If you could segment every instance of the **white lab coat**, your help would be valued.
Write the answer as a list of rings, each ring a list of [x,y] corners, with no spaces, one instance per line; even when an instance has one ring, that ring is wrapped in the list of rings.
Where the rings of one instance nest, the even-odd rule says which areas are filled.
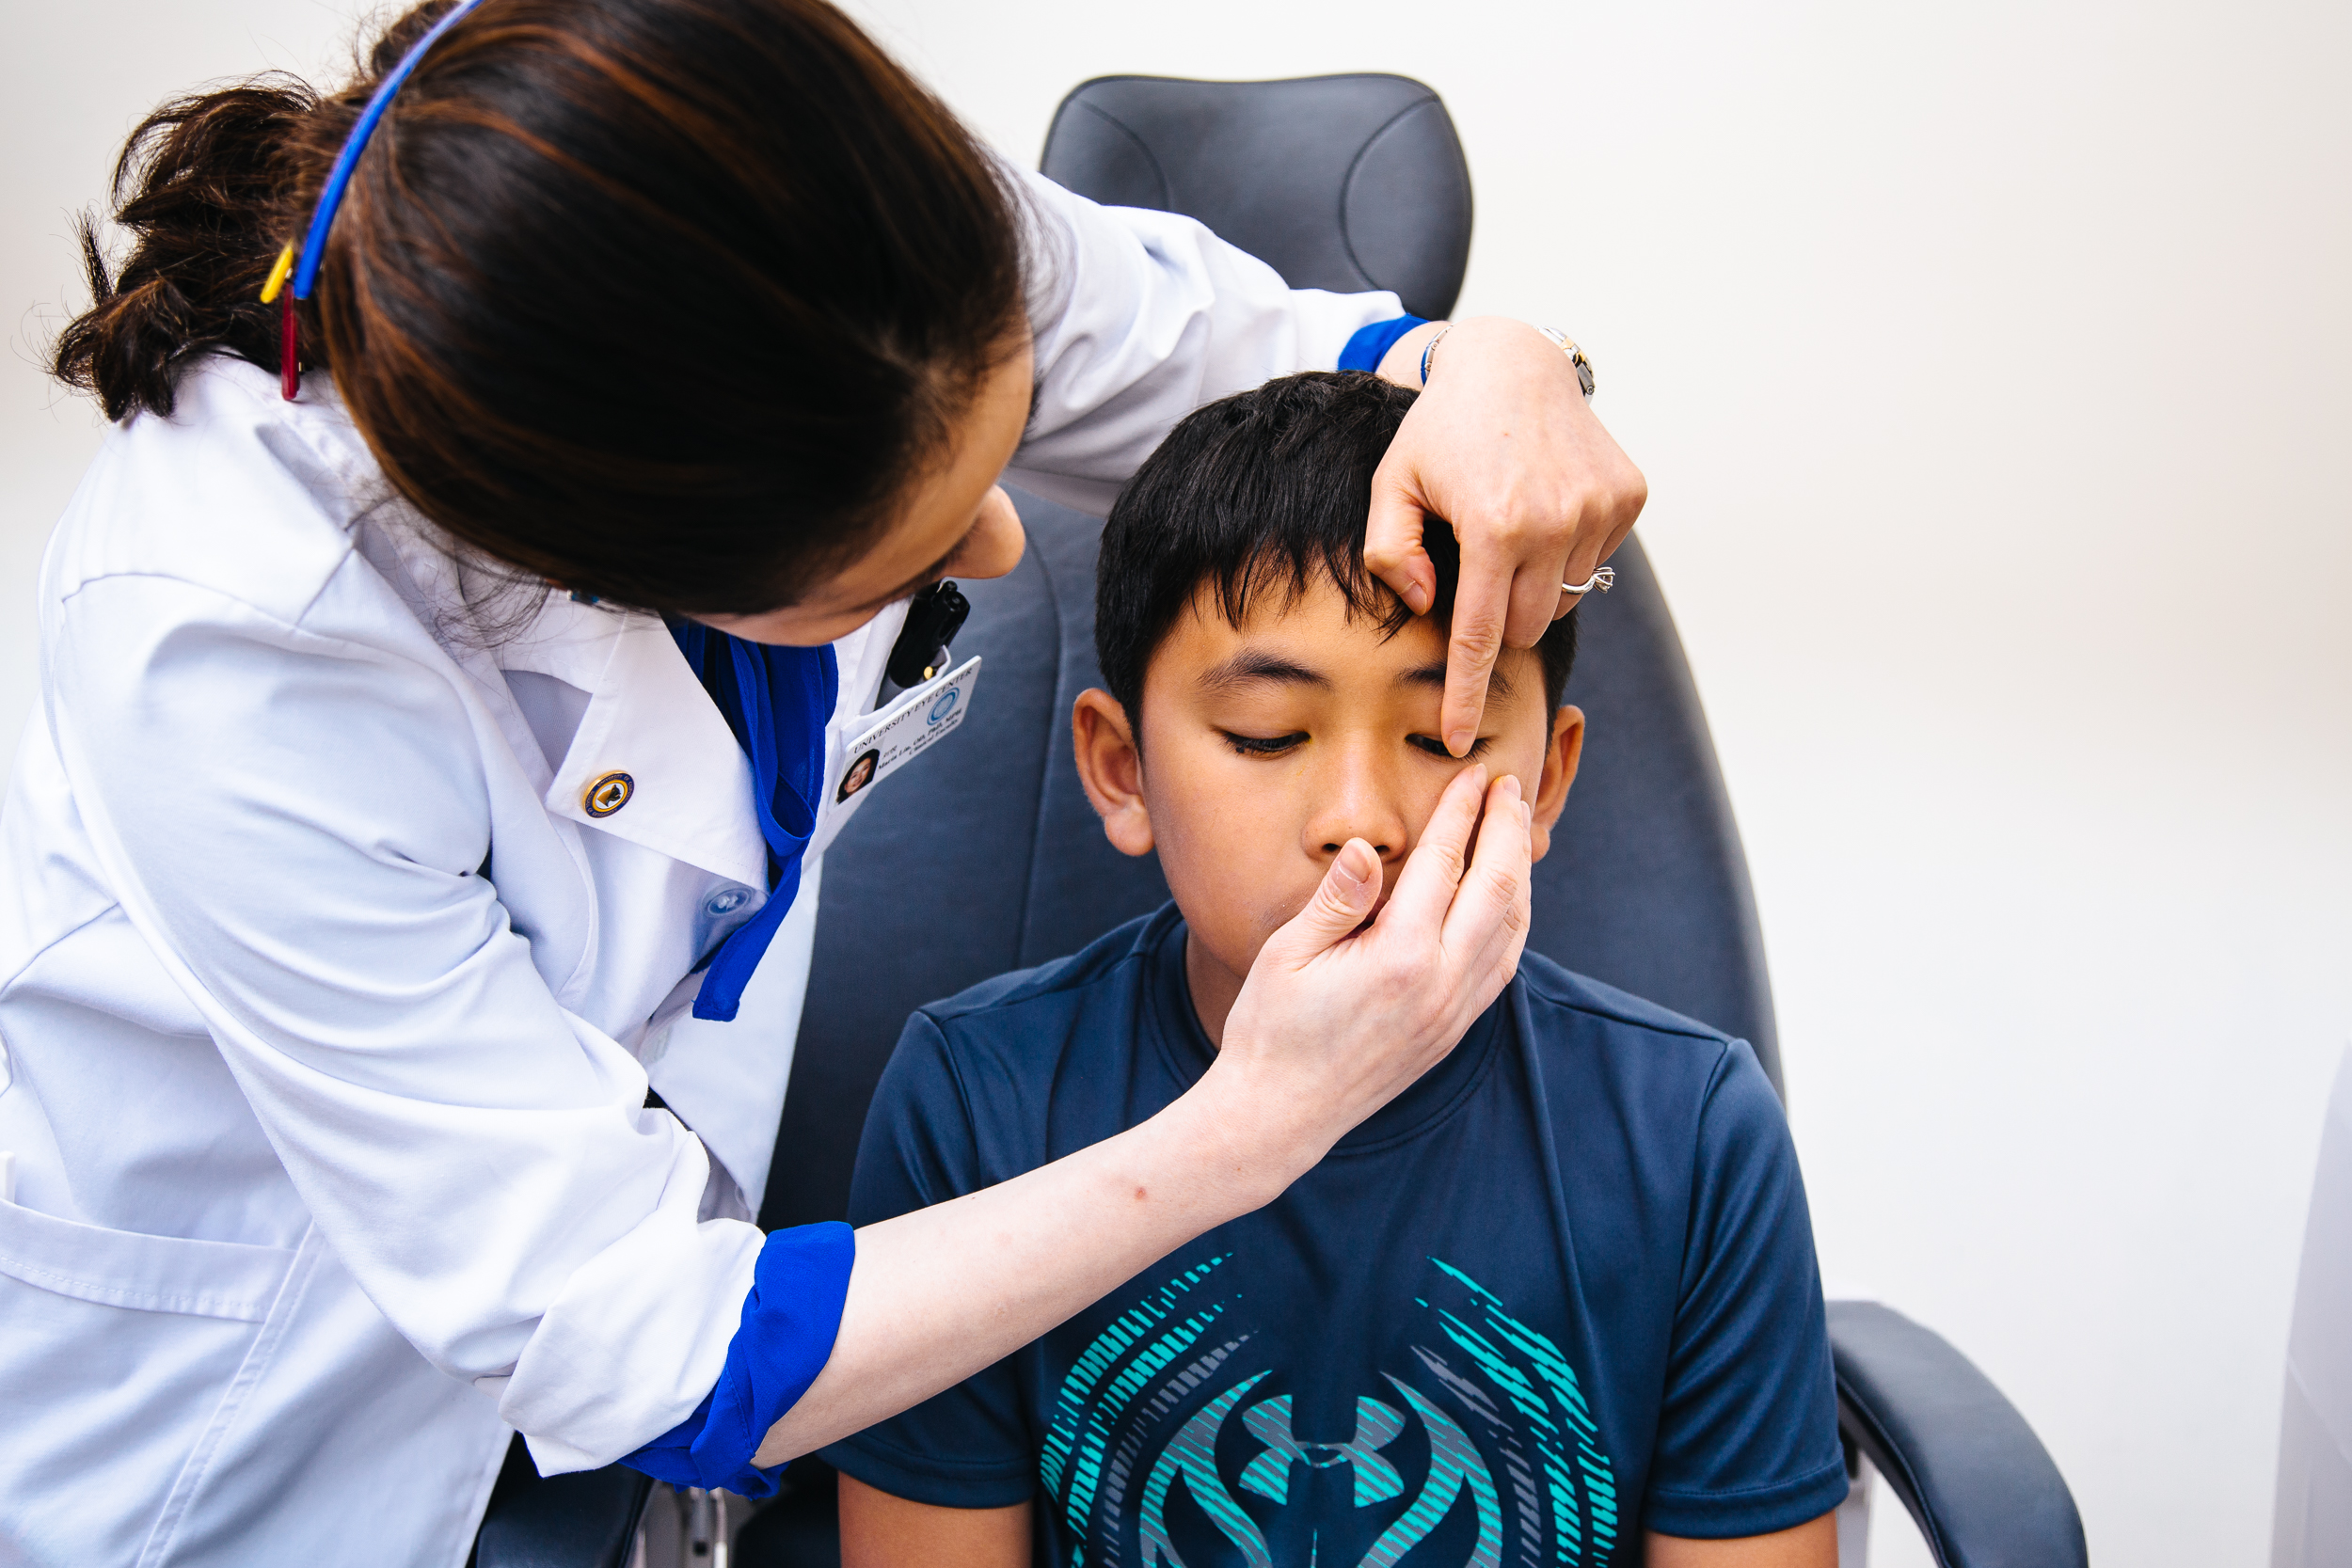
[[[389,491],[322,374],[290,405],[262,371],[216,358],[186,372],[174,419],[137,417],[112,433],[50,544],[40,578],[40,700],[0,816],[0,1152],[14,1157],[15,1196],[0,1212],[0,1562],[49,1564],[460,1564],[512,1428],[548,1471],[606,1465],[681,1421],[715,1382],[761,1240],[752,1223],[789,1069],[828,840],[848,809],[827,803],[800,897],[731,1025],[691,1020],[694,959],[760,905],[764,863],[744,757],[658,619],[548,598],[524,633],[502,640],[469,628],[479,590]],[[1097,207],[1034,181],[1030,243],[1041,402],[1011,478],[1056,498],[1099,507],[1184,411],[1277,373],[1329,365],[1355,328],[1398,313],[1393,295],[1301,293],[1181,217]],[[833,749],[871,701],[902,610],[843,641]],[[633,798],[602,820],[582,810],[586,784],[616,768],[634,776]],[[953,746],[987,745],[986,686]],[[677,1115],[643,1109],[649,1080]]]

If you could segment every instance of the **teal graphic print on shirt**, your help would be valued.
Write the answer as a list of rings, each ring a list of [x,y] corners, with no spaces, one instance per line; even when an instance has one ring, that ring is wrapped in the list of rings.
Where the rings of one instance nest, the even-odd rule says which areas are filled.
[[[1294,1395],[1280,1386],[1310,1369],[1273,1365],[1238,1292],[1219,1289],[1231,1252],[1192,1266],[1139,1298],[1095,1337],[1063,1377],[1039,1459],[1039,1476],[1076,1543],[1066,1568],[1606,1568],[1620,1538],[1616,1481],[1577,1373],[1553,1338],[1520,1320],[1469,1273],[1433,1257],[1398,1366],[1379,1368],[1379,1386],[1354,1394],[1352,1433],[1300,1435]]]

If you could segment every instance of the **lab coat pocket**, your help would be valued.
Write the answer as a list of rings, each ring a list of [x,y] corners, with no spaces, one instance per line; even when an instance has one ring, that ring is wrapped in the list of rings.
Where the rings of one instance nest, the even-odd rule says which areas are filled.
[[[43,1411],[40,1422],[0,1422],[0,1475],[8,1475],[9,1518],[0,1526],[0,1560],[131,1563],[167,1546],[176,1504],[201,1475],[213,1439],[233,1414],[298,1255],[297,1249],[146,1235],[103,1228],[0,1201],[0,1408]]]

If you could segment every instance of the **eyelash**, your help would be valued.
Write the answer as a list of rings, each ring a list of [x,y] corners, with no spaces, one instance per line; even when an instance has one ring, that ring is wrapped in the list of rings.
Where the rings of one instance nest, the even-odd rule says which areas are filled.
[[[1226,732],[1220,732],[1234,751],[1242,755],[1266,757],[1283,754],[1309,737],[1302,731],[1271,737],[1255,737]]]
[[[1248,756],[1267,757],[1282,755],[1309,738],[1303,731],[1269,737],[1248,736],[1229,732],[1219,732],[1237,753]],[[1453,760],[1441,742],[1431,736],[1411,736],[1406,738],[1408,744],[1429,754],[1449,760]],[[1465,761],[1478,758],[1489,746],[1488,737],[1480,737],[1473,744]]]

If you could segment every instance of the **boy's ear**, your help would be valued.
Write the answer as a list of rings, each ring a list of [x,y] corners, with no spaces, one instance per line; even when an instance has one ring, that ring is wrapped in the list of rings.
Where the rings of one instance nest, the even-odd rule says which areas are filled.
[[[1073,711],[1073,737],[1078,774],[1087,797],[1102,819],[1106,839],[1122,853],[1136,857],[1152,852],[1155,842],[1141,787],[1139,755],[1124,706],[1101,689],[1089,689],[1077,695]]]
[[[1575,705],[1564,705],[1555,713],[1551,737],[1546,752],[1543,769],[1531,807],[1531,857],[1538,862],[1548,853],[1551,830],[1557,822],[1579,767],[1585,730],[1585,715]]]

